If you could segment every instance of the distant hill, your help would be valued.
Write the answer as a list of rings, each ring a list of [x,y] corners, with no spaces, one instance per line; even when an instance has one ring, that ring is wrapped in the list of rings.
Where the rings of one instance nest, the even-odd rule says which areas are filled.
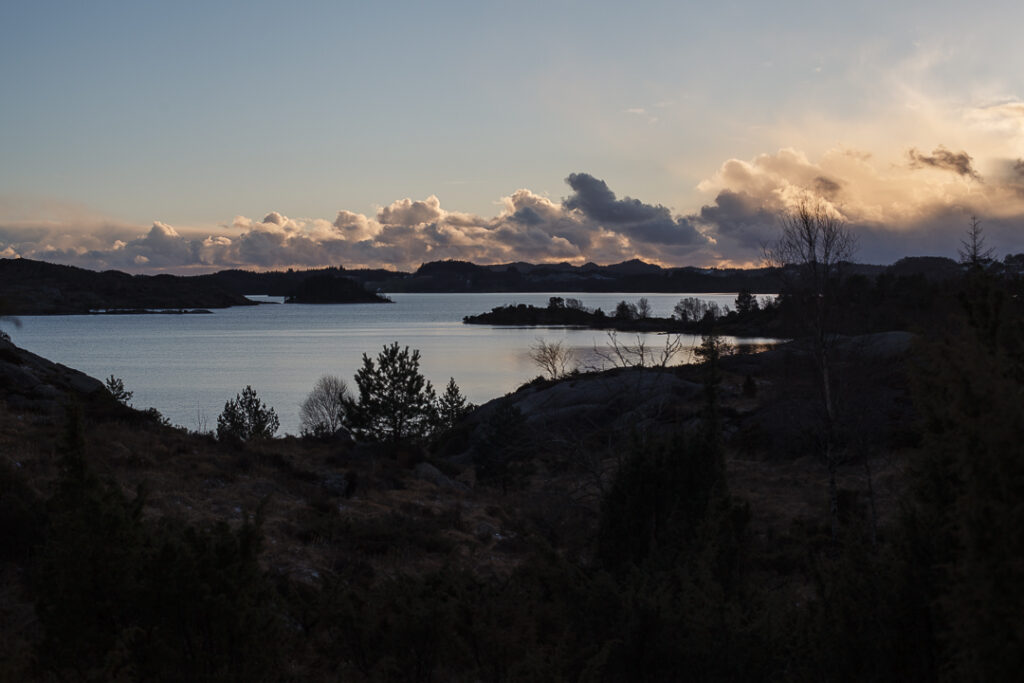
[[[201,276],[131,275],[116,271],[98,272],[26,259],[0,259],[0,311],[10,314],[79,314],[101,309],[172,309],[217,308],[252,304],[244,295],[255,294],[289,297],[296,301],[353,302],[376,301],[375,292],[544,292],[701,293],[749,291],[756,294],[776,293],[782,284],[775,270],[767,268],[745,269],[731,268],[663,267],[637,260],[603,266],[592,263],[576,266],[566,263],[477,265],[470,262],[450,260],[425,263],[412,273],[382,269],[348,269],[338,266],[315,269],[259,272],[234,269]],[[922,275],[931,281],[947,279],[959,272],[959,266],[950,259],[931,257],[910,257],[889,266],[848,264],[847,272],[873,279],[884,273],[899,276]],[[321,283],[312,288],[303,284],[314,277]],[[356,283],[352,286],[338,284],[335,280]]]
[[[943,257],[923,257],[906,257],[901,259],[887,268],[887,272],[896,276],[922,275],[931,281],[939,281],[954,278],[961,274],[963,268],[956,261]]]
[[[317,269],[277,271],[251,271],[236,269],[226,270],[207,275],[198,276],[194,279],[208,281],[235,293],[244,295],[255,294],[287,297],[292,296],[306,279],[319,276],[336,277],[345,277],[357,282],[370,291],[377,291],[380,282],[407,276],[407,274],[381,269],[348,270],[342,267],[326,267]]]
[[[102,309],[176,309],[219,308],[253,304],[248,299],[212,282],[197,278],[168,275],[131,275],[117,271],[96,272],[80,268],[26,259],[0,259],[0,310],[7,315],[59,314],[83,314]]]
[[[554,291],[577,292],[711,292],[749,290],[756,293],[771,293],[777,291],[778,283],[769,269],[702,269],[690,267],[666,268],[636,260],[603,266],[590,263],[577,267],[567,263],[541,264],[515,263],[483,266],[461,261],[439,261],[424,264],[411,275],[387,280],[380,284],[381,289],[390,292],[543,292]]]

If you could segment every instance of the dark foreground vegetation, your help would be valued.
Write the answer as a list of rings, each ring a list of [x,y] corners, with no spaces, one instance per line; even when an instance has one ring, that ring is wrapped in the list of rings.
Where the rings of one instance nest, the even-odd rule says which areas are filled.
[[[1024,664],[1024,338],[1021,281],[968,258],[956,279],[855,286],[835,277],[815,292],[804,277],[785,286],[806,333],[793,343],[756,355],[734,355],[708,334],[691,364],[677,367],[625,367],[540,380],[467,413],[453,381],[442,398],[419,375],[417,354],[396,344],[365,360],[352,392],[334,380],[319,383],[303,413],[307,437],[272,438],[277,418],[249,387],[227,403],[216,435],[171,427],[155,412],[130,409],[131,393],[113,377],[102,383],[0,341],[0,680],[711,681],[1016,680]],[[893,319],[915,335],[815,336],[822,326],[883,326]]]

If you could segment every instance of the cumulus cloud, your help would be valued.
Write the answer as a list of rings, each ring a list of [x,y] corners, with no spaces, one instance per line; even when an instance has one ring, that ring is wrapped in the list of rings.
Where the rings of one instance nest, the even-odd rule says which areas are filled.
[[[239,215],[217,232],[189,240],[168,224],[156,221],[148,229],[100,243],[53,246],[50,233],[19,232],[21,239],[16,245],[0,216],[0,250],[83,266],[141,271],[201,271],[232,267],[276,268],[333,265],[411,269],[426,261],[452,258],[484,263],[527,261],[613,262],[634,258],[669,264],[706,259],[712,240],[701,233],[692,218],[674,216],[667,207],[626,197],[619,199],[603,180],[579,172],[566,179],[571,192],[561,203],[522,188],[501,199],[498,214],[488,217],[444,209],[437,195],[420,200],[405,197],[379,209],[373,217],[340,209],[333,220],[289,217],[274,210],[257,219]]]
[[[412,226],[437,220],[443,217],[443,213],[440,207],[440,200],[433,195],[422,201],[414,201],[408,198],[396,201],[390,205],[379,210],[377,216],[378,223],[385,225]]]
[[[761,246],[771,240],[777,228],[777,210],[769,205],[774,203],[771,197],[757,197],[746,192],[723,189],[716,197],[714,203],[701,208],[699,215],[700,221],[711,228],[718,244],[719,253],[724,260],[735,254],[740,261],[754,259],[760,255]]]
[[[657,245],[677,248],[707,244],[708,239],[696,229],[689,219],[682,217],[673,217],[669,209],[661,205],[653,205],[627,197],[619,200],[604,181],[585,173],[573,173],[565,180],[575,192],[563,202],[563,207],[571,211],[579,211],[588,221],[605,226],[613,227],[638,244]]]
[[[715,198],[697,214],[706,231],[715,237],[719,257],[736,263],[757,262],[762,246],[777,235],[777,216],[804,200],[822,201],[844,218],[860,239],[859,260],[885,264],[906,255],[928,254],[953,256],[971,214],[983,217],[989,242],[1000,251],[1010,250],[1024,238],[1024,169],[1019,169],[1016,160],[1002,160],[1000,172],[992,174],[986,183],[970,182],[981,178],[968,151],[952,152],[940,144],[930,156],[912,150],[914,163],[907,165],[876,163],[869,153],[838,147],[813,161],[797,150],[785,149],[746,161],[731,158],[699,188]],[[949,172],[945,174],[920,174],[919,169],[927,167]]]

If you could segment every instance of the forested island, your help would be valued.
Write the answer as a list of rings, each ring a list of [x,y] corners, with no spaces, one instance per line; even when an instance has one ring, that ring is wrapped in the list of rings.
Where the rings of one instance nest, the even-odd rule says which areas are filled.
[[[778,311],[781,302],[766,296],[760,303],[748,290],[737,294],[735,309],[707,302],[697,297],[684,297],[677,303],[672,317],[653,317],[648,299],[642,297],[635,302],[624,300],[620,301],[614,310],[606,314],[601,308],[589,309],[576,298],[551,297],[546,307],[518,304],[495,307],[490,312],[463,317],[464,324],[504,326],[568,326],[604,330],[639,332],[687,333],[700,334],[712,331],[737,336],[786,336],[787,330]]]
[[[446,680],[718,681],[1013,680],[1024,664],[1022,546],[1024,519],[1024,278],[975,249],[942,278],[895,272],[816,275],[812,267],[795,268],[768,305],[753,294],[736,303],[735,324],[759,311],[793,339],[764,353],[736,354],[719,337],[731,314],[700,313],[702,342],[691,358],[621,346],[602,371],[578,367],[568,355],[535,353],[539,376],[514,392],[477,407],[466,404],[455,381],[436,389],[421,375],[419,352],[397,343],[367,350],[354,378],[322,377],[302,407],[303,435],[277,437],[278,417],[252,387],[231,388],[215,427],[189,429],[169,424],[156,409],[133,407],[131,390],[116,378],[94,379],[0,340],[0,680]],[[564,298],[548,304],[563,322],[586,312]]]
[[[253,273],[251,277],[234,277],[231,271],[208,276],[132,275],[117,271],[96,272],[80,268],[24,259],[0,259],[0,315],[57,315],[103,313],[107,314],[192,313],[210,309],[255,305],[246,294],[267,294],[285,296],[287,301],[295,303],[387,303],[387,299],[366,289],[363,284],[341,274],[338,269],[303,271],[300,277],[288,280],[284,288],[279,290],[277,274]]]
[[[391,303],[390,299],[379,294],[369,292],[354,280],[336,275],[326,274],[308,277],[297,284],[286,298],[284,303],[302,303],[325,304],[350,303]]]

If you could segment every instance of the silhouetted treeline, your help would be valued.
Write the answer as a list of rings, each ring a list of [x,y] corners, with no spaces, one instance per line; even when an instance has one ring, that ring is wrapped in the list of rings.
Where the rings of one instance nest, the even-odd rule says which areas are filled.
[[[209,275],[195,276],[199,280],[205,280],[240,294],[247,295],[291,296],[298,292],[305,281],[312,278],[345,278],[358,283],[371,292],[378,290],[376,284],[403,275],[394,271],[379,269],[357,269],[349,270],[342,267],[327,267],[325,268],[277,271],[253,271],[236,269],[224,270]]]

